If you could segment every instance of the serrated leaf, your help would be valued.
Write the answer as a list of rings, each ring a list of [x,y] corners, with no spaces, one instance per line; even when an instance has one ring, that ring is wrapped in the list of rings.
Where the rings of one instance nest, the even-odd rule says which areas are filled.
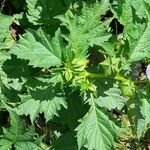
[[[54,115],[58,116],[58,111],[61,110],[62,106],[67,109],[67,105],[63,98],[61,97],[54,97],[53,100],[49,101],[45,101],[41,102],[40,109],[40,113],[44,113],[44,118],[45,116],[46,121],[48,121],[54,117]]]
[[[36,78],[37,80],[42,82],[45,83],[50,84],[55,87],[55,85],[59,83],[63,83],[63,79],[61,74],[59,73],[55,73],[57,74],[53,74],[53,76],[40,76]]]
[[[17,113],[20,115],[30,115],[31,122],[33,123],[33,122],[36,118],[38,116],[40,105],[40,101],[36,100],[33,99],[30,95],[22,96],[20,94],[20,97],[23,102],[23,103],[19,105],[17,109]]]
[[[4,91],[4,88],[6,93],[6,89],[4,87],[8,88],[9,89],[13,89],[17,91],[21,90],[22,87],[25,81],[26,80],[22,81],[18,81],[20,80],[16,78],[17,79],[12,78],[8,78],[7,74],[4,72],[3,67],[5,61],[10,59],[10,55],[8,53],[1,51],[0,54],[0,93],[2,92],[2,88]]]
[[[12,142],[6,139],[1,139],[0,142],[0,149],[3,150],[8,150],[12,148]]]
[[[14,147],[17,149],[15,150],[33,150],[36,149],[34,150],[39,149],[41,148],[39,147],[35,144],[33,142],[29,142],[28,141],[24,142],[20,142],[16,143]]]
[[[52,53],[56,56],[61,60],[62,60],[62,52],[65,51],[66,51],[65,46],[64,46],[62,37],[60,29],[58,28],[59,29],[55,32],[55,36],[51,39],[50,35],[47,34],[41,29],[36,30],[38,31],[30,30],[31,32],[34,36],[36,40],[37,41],[39,42]]]
[[[54,24],[56,23],[54,19],[52,18],[56,15],[63,13],[64,11],[63,3],[61,1],[57,0],[50,0],[52,1],[46,0],[26,0],[27,4],[28,11],[27,12],[27,17],[31,23],[33,23],[35,25],[43,24],[47,26],[48,25],[53,23]]]
[[[58,112],[62,107],[67,108],[67,104],[65,100],[65,97],[60,95],[61,96],[57,96],[57,93],[51,89],[53,87],[39,87],[39,89],[35,88],[30,91],[30,94],[32,95],[26,95],[20,96],[22,101],[22,103],[18,106],[17,110],[16,110],[19,115],[30,115],[31,122],[33,123],[36,118],[40,113],[44,113],[44,118],[45,116],[46,121],[48,121],[54,117],[55,115],[58,116]]]
[[[60,56],[55,55],[56,50],[57,52],[57,48],[56,46],[53,52],[52,52],[41,44],[40,42],[36,41],[35,37],[29,32],[28,32],[24,34],[25,35],[21,37],[18,43],[13,46],[10,51],[11,54],[13,54],[17,55],[18,58],[25,59],[30,61],[29,64],[34,66],[35,67],[44,67],[46,68],[52,66],[56,66],[61,65],[61,61],[59,57]]]
[[[18,78],[20,79],[21,77],[28,78],[30,76],[32,76],[34,69],[29,66],[28,65],[28,61],[20,59],[17,59],[16,56],[12,55],[11,58],[12,59],[6,59],[8,60],[4,62],[2,68],[6,74],[7,74],[8,78],[16,78],[14,79]]]
[[[103,72],[107,75],[109,75],[114,72],[118,71],[120,60],[120,58],[111,57],[113,58],[109,59],[109,58],[106,59],[102,62],[100,64],[104,69],[105,72]]]
[[[149,18],[146,26],[145,29],[139,38],[133,51],[130,57],[131,61],[137,61],[142,60],[146,58],[149,58],[150,54],[150,41],[149,43],[150,39],[150,21]]]
[[[135,102],[135,106],[136,107],[132,108],[132,112],[130,108],[130,117],[134,122],[135,120],[134,128],[135,126],[135,131],[137,135],[138,139],[139,138],[141,137],[146,126],[146,124],[143,116],[140,109],[141,109],[141,103],[140,99],[136,96]]]
[[[93,149],[98,150],[112,150],[115,142],[115,140],[117,133],[117,127],[108,117],[103,110],[96,108],[94,110],[92,107],[82,120],[80,125],[78,126],[76,130],[77,132],[77,138],[79,149],[86,144],[88,149],[91,150]]]
[[[115,50],[114,52],[115,46],[116,45],[111,42],[106,42],[101,45],[102,47],[102,49],[103,47],[105,51],[109,56],[114,57],[115,55]]]
[[[58,18],[62,23],[62,25],[67,27],[70,33],[68,34],[70,35],[64,35],[65,38],[69,43],[68,47],[78,56],[76,57],[85,57],[87,54],[87,50],[89,46],[98,45],[100,45],[109,39],[111,35],[108,31],[109,31],[109,27],[108,27],[110,22],[104,21],[105,22],[100,21],[101,15],[105,14],[108,9],[109,9],[109,5],[110,5],[108,0],[103,0],[100,2],[97,1],[93,4],[89,5],[84,3],[83,6],[82,10],[82,14],[78,16],[79,15],[72,14],[74,13],[70,10],[68,10],[65,14],[65,15],[58,16],[55,18]]]
[[[24,129],[25,127],[21,121],[18,115],[13,112],[10,112],[11,123],[11,127],[8,129],[4,128],[3,131],[4,135],[0,136],[2,137],[0,140],[0,149],[5,148],[3,149],[12,148],[14,144],[14,148],[15,146],[16,150],[19,150],[24,149],[24,150],[28,147],[29,150],[38,149],[40,148],[34,143],[34,138],[35,134],[34,129],[35,128],[31,127],[27,130]],[[5,143],[7,145],[2,145]]]
[[[98,97],[96,101],[99,106],[102,107],[106,108],[110,110],[118,108],[116,109],[121,110],[125,104],[125,102],[126,98],[121,95],[122,93],[120,89],[113,87],[115,88],[110,88],[109,90],[104,92],[107,96],[105,97],[101,97],[100,95],[99,99]]]
[[[0,67],[2,67],[3,63],[8,59],[10,59],[10,55],[8,53],[4,51],[0,51]]]
[[[142,91],[138,91],[138,96],[136,97],[135,106],[135,126],[137,137],[139,138],[143,136],[147,128],[147,127],[150,123],[150,114],[149,116],[150,110],[150,101],[148,97],[147,99],[147,97],[149,93],[146,93],[149,91],[144,92]]]
[[[9,29],[9,28],[11,25],[14,19],[12,16],[4,15],[1,13],[0,14],[0,36],[1,34],[0,39],[0,50],[3,49],[4,49],[10,46],[8,46],[8,41],[5,42],[5,38],[7,37],[11,38],[11,33]],[[11,39],[12,41],[14,40],[12,39]]]
[[[141,19],[144,18],[148,17],[147,16],[144,5],[143,4],[144,1],[148,3],[149,3],[149,0],[139,0],[135,1],[129,0],[131,1],[131,5],[134,7],[136,15]]]
[[[130,62],[137,61],[138,61],[149,58],[150,54],[150,42],[149,44],[150,36],[150,17],[149,13],[150,5],[147,0],[137,0],[136,2],[131,0],[126,0],[123,2],[119,2],[118,0],[118,9],[116,9],[117,15],[119,19],[119,20],[124,26],[124,34],[127,39],[128,39],[130,50],[129,49],[129,54]],[[143,19],[144,21],[141,20]],[[134,6],[134,10],[133,8]]]
[[[142,99],[142,104],[143,102],[141,109],[142,115],[144,116],[146,124],[149,124],[150,122],[150,114],[149,116],[150,112],[150,100],[145,98],[146,99]]]
[[[135,43],[135,39],[139,39],[138,38],[140,35],[141,29],[139,28],[141,28],[140,24],[137,24],[139,23],[135,21],[138,21],[134,15],[132,8],[131,2],[132,4],[131,0],[126,0],[124,1],[117,1],[117,7],[113,9],[115,10],[114,13],[122,25],[124,25],[124,27],[123,32],[125,37],[128,38],[130,44],[132,45],[136,45]],[[133,47],[135,46],[131,46],[129,47]]]

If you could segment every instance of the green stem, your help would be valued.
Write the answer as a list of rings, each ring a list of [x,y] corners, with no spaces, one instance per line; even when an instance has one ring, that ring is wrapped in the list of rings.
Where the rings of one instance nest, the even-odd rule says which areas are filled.
[[[119,81],[122,81],[123,82],[127,80],[131,80],[131,79],[124,78],[124,77],[120,75],[117,75],[113,76],[115,75],[109,76],[111,75],[107,76],[103,74],[98,74],[87,72],[89,74],[87,76],[91,78],[104,78],[115,79]],[[134,81],[132,80],[134,83],[134,85],[138,85],[137,86],[141,84],[145,84],[149,82],[147,80],[143,80],[139,81],[141,80],[137,81]]]
[[[94,95],[91,93],[90,92],[91,101],[93,109],[95,110],[95,104]]]
[[[114,76],[107,76],[103,74],[99,74],[91,73],[88,72],[88,77],[95,78],[114,78]]]
[[[148,82],[149,81],[143,80],[139,81],[141,80],[137,81],[134,81],[134,84],[143,84]]]

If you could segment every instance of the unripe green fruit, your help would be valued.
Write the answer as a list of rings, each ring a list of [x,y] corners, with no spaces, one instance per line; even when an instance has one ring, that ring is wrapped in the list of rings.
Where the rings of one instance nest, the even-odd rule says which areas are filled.
[[[120,82],[119,85],[119,86],[124,96],[133,97],[135,93],[135,88],[133,82],[132,82],[129,80],[128,80],[124,82]]]
[[[72,79],[73,75],[72,71],[69,69],[68,68],[65,72],[65,79],[68,81]]]

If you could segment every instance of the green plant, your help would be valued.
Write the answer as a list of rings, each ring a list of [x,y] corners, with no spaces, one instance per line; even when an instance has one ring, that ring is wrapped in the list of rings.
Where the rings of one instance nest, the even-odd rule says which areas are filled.
[[[107,0],[93,1],[71,1],[65,0],[61,1],[47,0],[43,1],[39,0],[27,0],[21,6],[14,0],[11,3],[17,13],[6,14],[5,1],[2,3],[0,17],[0,112],[1,126],[0,149],[4,150],[13,149],[19,150],[32,149],[39,149],[74,150],[78,149],[101,150],[124,149],[146,149],[148,145],[148,138],[150,119],[150,99],[149,80],[146,75],[145,70],[149,62],[150,56],[150,2],[147,0],[139,0],[135,1],[129,0],[115,0],[111,1]]]

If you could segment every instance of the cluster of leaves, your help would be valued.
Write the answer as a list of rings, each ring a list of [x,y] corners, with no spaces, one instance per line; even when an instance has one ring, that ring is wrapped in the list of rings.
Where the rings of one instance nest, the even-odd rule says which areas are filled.
[[[150,118],[150,85],[144,71],[141,74],[141,68],[135,67],[145,63],[145,68],[150,59],[150,4],[149,0],[111,0],[88,1],[74,0],[27,0],[24,2],[15,0],[9,1],[4,0],[1,4],[0,23],[0,129],[0,150],[16,149],[17,150],[47,150],[45,149],[68,150],[84,149],[95,150],[130,149],[142,149],[150,143],[146,142],[146,138],[149,132]]]

